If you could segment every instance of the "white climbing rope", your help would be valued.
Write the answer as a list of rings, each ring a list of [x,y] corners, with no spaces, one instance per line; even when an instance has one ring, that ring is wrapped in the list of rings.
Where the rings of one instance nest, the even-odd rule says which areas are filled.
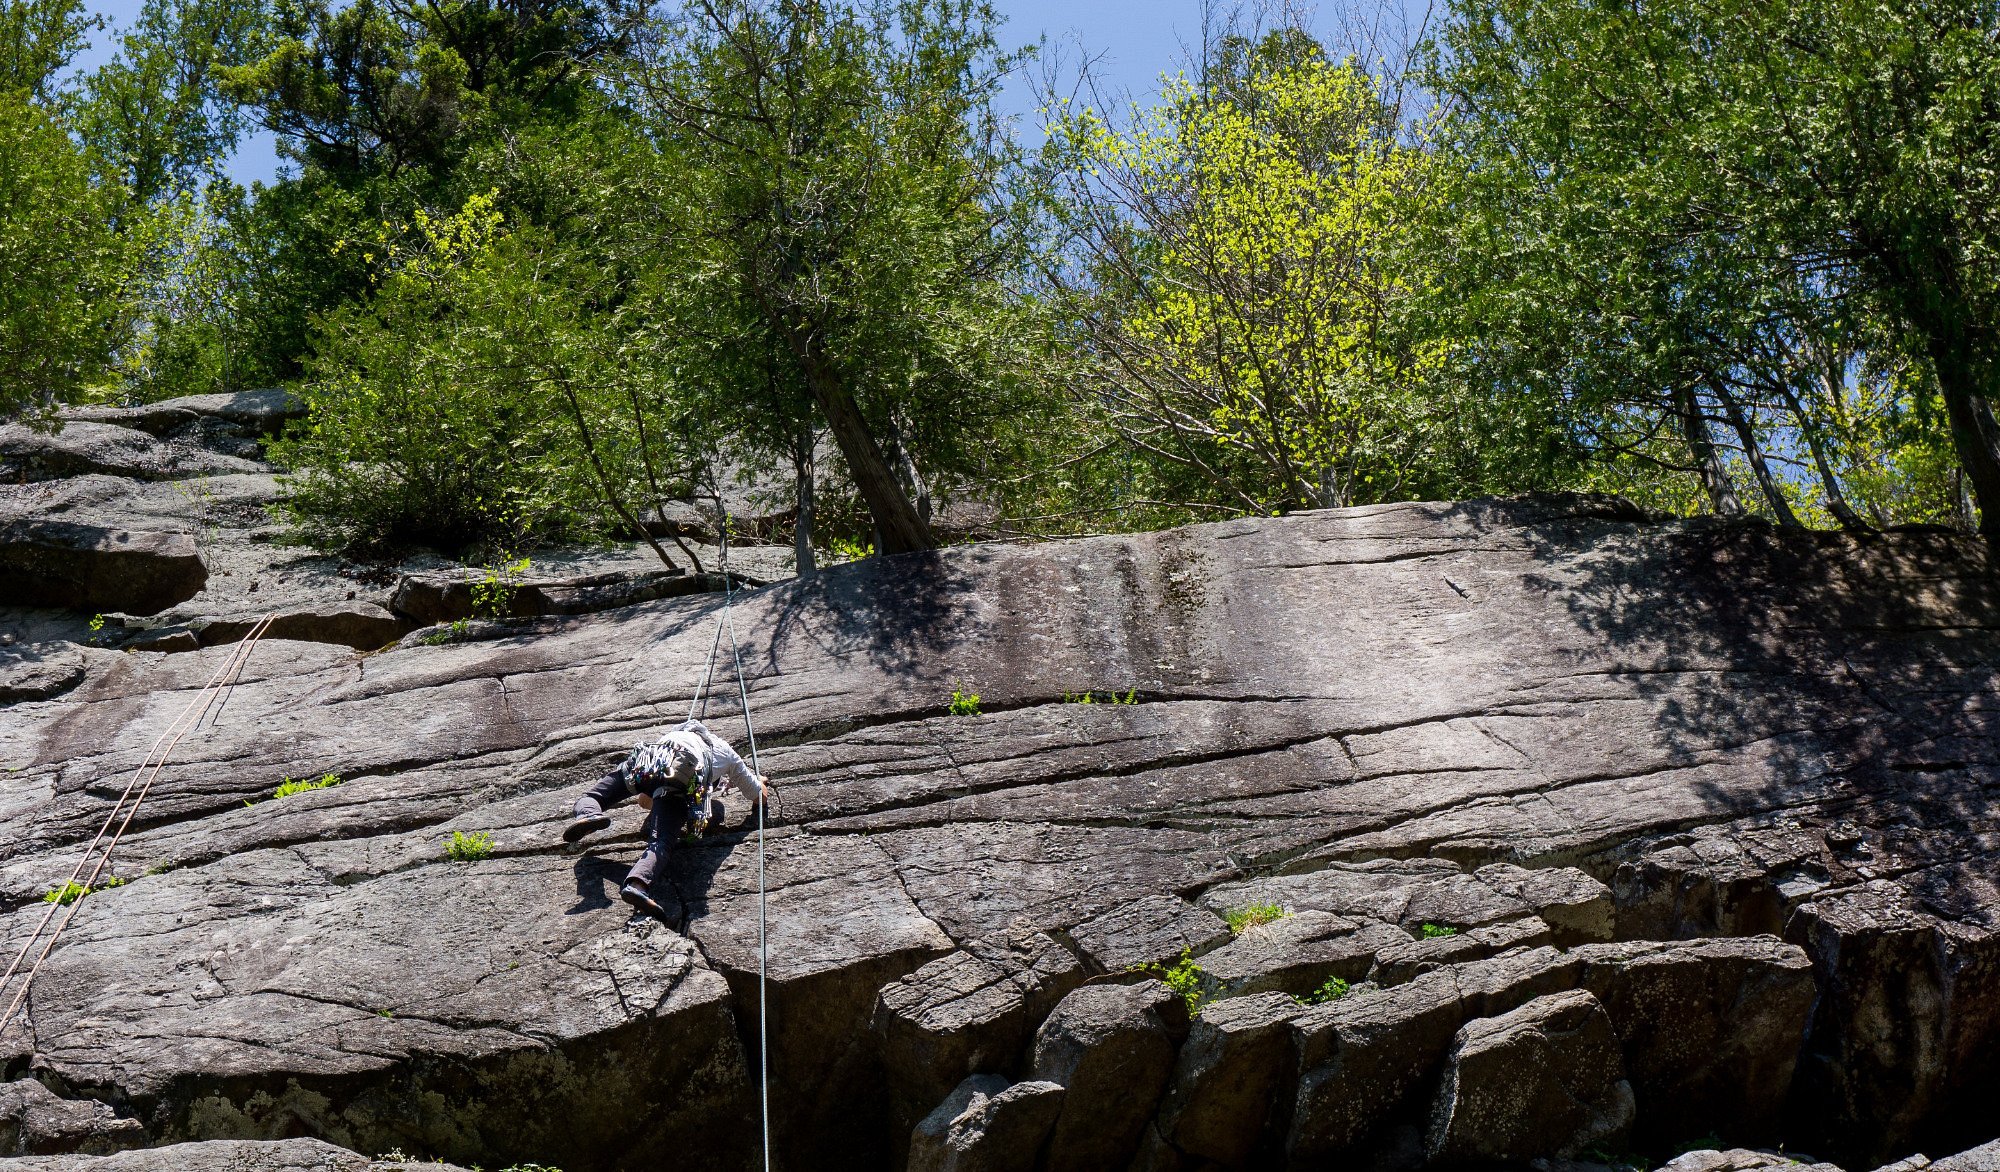
[[[759,800],[755,802],[758,905],[758,1024],[760,1115],[764,1171],[770,1172],[770,1153],[766,977],[768,965],[767,912],[764,847],[765,816],[769,793],[762,785],[754,727],[742,662],[740,644],[733,622],[733,580],[728,567],[728,517],[724,509],[721,520],[719,569],[724,582],[724,603],[700,683],[690,701],[689,720],[695,719],[697,708],[705,719],[714,669],[725,627],[729,636],[743,719],[745,724],[752,773],[760,779]]]

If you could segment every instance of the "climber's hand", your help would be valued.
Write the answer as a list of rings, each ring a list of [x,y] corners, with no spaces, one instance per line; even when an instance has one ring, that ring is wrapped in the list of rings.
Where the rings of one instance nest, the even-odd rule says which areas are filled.
[[[649,812],[653,809],[654,799],[652,793],[642,793],[637,796],[637,800],[641,808]]]

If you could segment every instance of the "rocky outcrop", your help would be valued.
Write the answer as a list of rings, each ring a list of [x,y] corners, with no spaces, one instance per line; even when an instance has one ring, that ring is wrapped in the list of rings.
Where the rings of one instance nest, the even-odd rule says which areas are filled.
[[[121,610],[149,615],[195,596],[207,582],[207,570],[192,539],[184,534],[111,529],[46,520],[18,521],[0,527],[0,593],[11,605],[52,607],[84,612]]]
[[[54,480],[94,474],[148,480],[169,480],[261,470],[256,462],[190,445],[169,444],[132,428],[92,422],[65,422],[55,430],[42,431],[19,424],[0,425],[0,480],[20,484]]]
[[[279,1141],[212,1141],[178,1144],[148,1150],[130,1151],[111,1156],[61,1156],[0,1160],[0,1167],[12,1172],[467,1172],[455,1165],[396,1157],[372,1159],[315,1139],[291,1139]]]
[[[572,850],[554,835],[567,801],[638,738],[687,714],[714,639],[721,598],[694,595],[362,655],[333,644],[267,640],[218,714],[184,739],[113,860],[123,886],[91,893],[36,982],[29,1021],[0,1036],[0,1065],[72,1100],[105,1103],[154,1143],[312,1135],[360,1152],[400,1149],[493,1168],[528,1160],[586,1172],[677,1160],[737,1169],[756,1160],[760,1074],[767,1069],[775,1168],[874,1168],[915,1160],[1162,1169],[1415,1167],[1501,1139],[1551,1160],[1631,1105],[1627,1144],[1656,1159],[1694,1142],[1810,1152],[1853,1169],[1987,1140],[2000,1032],[1988,855],[2000,782],[2000,585],[1980,548],[1928,531],[1855,537],[1648,519],[1615,501],[1567,499],[1357,509],[1031,547],[980,546],[857,564],[735,597],[761,765],[781,782],[776,822],[760,844],[732,809],[725,832],[680,850],[660,888],[672,924],[630,921],[615,888],[637,850],[638,810]],[[174,655],[88,653],[82,681],[0,711],[0,950],[17,948],[153,741],[227,652],[214,646]],[[708,714],[719,733],[748,743],[725,675]],[[272,800],[280,780],[331,773],[343,784]],[[1534,1095],[1502,1095],[1495,1065],[1535,1072]],[[456,832],[489,836],[489,858],[447,858]],[[950,713],[953,689],[981,696],[978,715]],[[1065,703],[1115,690],[1132,703]]]
[[[41,700],[56,696],[80,683],[86,675],[84,656],[75,646],[62,643],[0,645],[0,705],[25,700]]]
[[[32,1078],[0,1083],[0,1156],[47,1155],[70,1153],[105,1154],[140,1145],[146,1140],[144,1129],[136,1120],[120,1117],[110,1105],[92,1100],[63,1099]]]

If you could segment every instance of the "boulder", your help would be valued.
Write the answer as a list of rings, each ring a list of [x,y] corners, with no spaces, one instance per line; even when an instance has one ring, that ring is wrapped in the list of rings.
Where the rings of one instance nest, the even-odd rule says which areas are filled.
[[[139,1121],[120,1117],[110,1105],[98,1101],[62,1099],[33,1078],[0,1083],[0,1156],[52,1155],[68,1153],[106,1154],[145,1144],[145,1131]]]
[[[1228,943],[1202,956],[1199,964],[1213,996],[1233,997],[1262,992],[1281,992],[1302,998],[1334,977],[1354,983],[1367,977],[1378,955],[1410,943],[1410,936],[1398,927],[1320,912],[1305,911],[1247,929]]]
[[[968,1075],[981,1071],[1019,1073],[1035,1029],[1062,998],[1083,981],[1082,967],[1073,955],[1045,935],[1027,928],[995,942],[969,941],[967,946],[928,963],[880,989],[870,1028],[876,1033],[899,1117],[912,1119]]]
[[[227,1140],[182,1143],[103,1156],[84,1155],[50,1156],[0,1160],[0,1168],[13,1172],[467,1172],[457,1165],[436,1161],[389,1157],[373,1159],[316,1139],[297,1138],[273,1141]]]
[[[907,1172],[1034,1172],[1043,1146],[1060,1113],[1065,1095],[1064,1087],[1048,1082],[1009,1083],[996,1075],[972,1075],[917,1125],[911,1140]]]
[[[96,474],[145,480],[167,480],[264,470],[256,462],[187,445],[168,444],[133,428],[90,422],[70,422],[51,433],[18,424],[0,425],[0,481],[30,483]]]
[[[205,586],[208,572],[192,537],[184,533],[117,530],[57,521],[18,521],[0,527],[0,595],[15,605],[45,606],[85,612],[121,611],[149,615],[192,597]]]
[[[1150,980],[1131,985],[1096,985],[1080,988],[1066,996],[1036,1034],[1030,1070],[1033,1079],[1062,1085],[1066,1093],[1052,1134],[1045,1167],[1048,1172],[1074,1172],[1122,1166],[1131,1159],[1173,1071],[1178,1043],[1188,1031],[1185,1001],[1158,981]]]
[[[1446,1061],[1444,1078],[1432,1109],[1424,1150],[1430,1161],[1448,1163],[1518,1161],[1540,1156],[1571,1157],[1594,1145],[1617,1149],[1634,1119],[1634,1101],[1610,1020],[1601,1004],[1589,992],[1578,990],[1541,997],[1505,1014],[1469,1022],[1459,1030]]]
[[[1437,968],[1496,955],[1518,948],[1531,948],[1553,943],[1556,936],[1549,925],[1537,915],[1522,919],[1489,924],[1448,935],[1414,939],[1406,936],[1379,949],[1367,977],[1378,984],[1398,984]]]
[[[1278,1088],[1290,1085],[1294,1077],[1289,1025],[1304,1009],[1292,996],[1263,992],[1210,1003],[1193,1021],[1147,1139],[1146,1168],[1214,1167],[1247,1168],[1268,1146]]]
[[[726,580],[719,574],[690,574],[684,570],[660,568],[636,571],[616,571],[557,578],[526,578],[511,584],[504,595],[504,617],[522,618],[549,615],[579,615],[697,594],[722,592]],[[486,581],[477,572],[429,572],[402,576],[391,599],[392,609],[422,624],[448,623],[473,617],[478,609],[475,589]],[[757,584],[734,573],[731,577],[738,590]]]
[[[1637,1140],[1715,1133],[1751,1135],[1768,1134],[1787,1101],[1816,998],[1810,960],[1802,950],[1768,937],[1665,943],[1651,942],[1584,946],[1569,954],[1584,966],[1578,982],[1601,1000],[1617,1032],[1638,1105]]]
[[[74,407],[62,409],[59,416],[67,421],[111,424],[141,430],[159,438],[184,437],[207,421],[222,425],[236,435],[276,435],[286,423],[306,417],[308,407],[303,400],[281,387],[235,392],[184,396],[133,407]]]
[[[1383,1124],[1394,1119],[1416,1093],[1437,1082],[1461,1027],[1475,1019],[1502,1015],[1542,996],[1581,988],[1594,995],[1610,1018],[1637,1105],[1637,1134],[1684,1134],[1691,1119],[1710,1119],[1733,1129],[1767,1128],[1789,1092],[1813,996],[1809,962],[1801,949],[1767,938],[1591,945],[1564,952],[1544,946],[1432,970],[1398,986],[1358,991],[1300,1014],[1291,1022],[1300,1070],[1287,1147],[1296,1161],[1336,1158],[1384,1140]]]

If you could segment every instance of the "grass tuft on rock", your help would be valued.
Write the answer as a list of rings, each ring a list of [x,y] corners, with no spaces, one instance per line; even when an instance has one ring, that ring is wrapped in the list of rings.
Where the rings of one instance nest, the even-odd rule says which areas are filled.
[[[492,856],[494,849],[494,842],[486,832],[466,833],[462,831],[454,831],[452,837],[446,845],[445,852],[447,859],[458,862],[469,862],[482,860]]]
[[[293,779],[286,776],[272,794],[272,799],[280,799],[300,793],[341,785],[343,779],[337,775],[329,772],[316,779]]]
[[[1223,918],[1233,934],[1240,934],[1247,929],[1273,922],[1289,917],[1291,913],[1281,906],[1273,903],[1262,903],[1224,911]]]

